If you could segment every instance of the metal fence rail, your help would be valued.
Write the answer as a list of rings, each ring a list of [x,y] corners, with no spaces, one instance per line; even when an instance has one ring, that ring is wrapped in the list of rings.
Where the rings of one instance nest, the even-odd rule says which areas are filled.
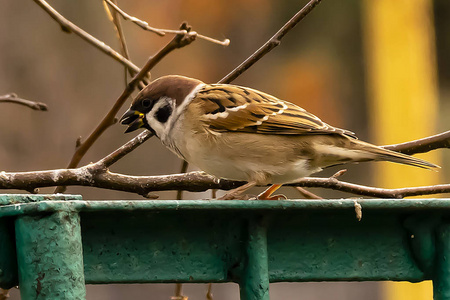
[[[434,286],[434,300],[450,299],[450,228],[448,220],[450,209],[450,199],[384,200],[357,200],[362,207],[363,217],[359,222],[355,215],[355,200],[221,201],[191,200],[83,201],[80,196],[62,195],[0,195],[0,287],[7,289],[19,283],[22,299],[85,299],[85,283],[225,282],[239,283],[242,300],[269,299],[269,282],[330,281],[403,280],[414,282],[432,279]]]

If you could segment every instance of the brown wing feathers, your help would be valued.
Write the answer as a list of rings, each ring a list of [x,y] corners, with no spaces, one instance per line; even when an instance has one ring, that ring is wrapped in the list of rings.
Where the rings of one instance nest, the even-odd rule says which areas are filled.
[[[280,134],[295,135],[314,132],[315,133],[338,133],[354,137],[353,133],[340,129],[335,128],[323,122],[317,117],[301,108],[289,102],[282,101],[272,96],[252,89],[229,85],[217,85],[208,85],[197,94],[196,101],[203,101],[204,113],[203,120],[208,123],[210,128],[217,131],[225,131],[254,132],[264,134]]]

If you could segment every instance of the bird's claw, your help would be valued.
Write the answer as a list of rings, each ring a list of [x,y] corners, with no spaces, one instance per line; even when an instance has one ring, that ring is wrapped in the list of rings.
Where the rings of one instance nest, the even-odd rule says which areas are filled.
[[[288,199],[285,195],[281,194],[277,194],[279,195],[275,195],[266,197],[259,197],[259,196],[255,199],[260,200],[286,200]]]

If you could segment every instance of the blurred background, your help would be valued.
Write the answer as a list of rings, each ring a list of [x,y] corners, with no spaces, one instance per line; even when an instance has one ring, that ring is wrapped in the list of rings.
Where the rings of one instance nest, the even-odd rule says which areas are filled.
[[[448,130],[450,125],[450,2],[445,0],[346,0],[342,1],[324,1],[304,20],[282,40],[282,44],[232,83],[258,89],[300,105],[331,125],[352,130],[360,139],[380,145],[403,142]],[[75,149],[75,142],[78,137],[86,138],[111,107],[124,88],[124,71],[122,66],[73,34],[67,34],[33,1],[2,0],[0,6],[0,94],[17,93],[20,97],[49,104],[49,112],[38,112],[13,104],[0,104],[0,171],[29,171],[66,167]],[[185,48],[175,51],[153,69],[152,78],[170,74],[178,74],[197,78],[209,83],[217,82],[258,48],[307,2],[287,0],[219,0],[215,1],[195,0],[136,0],[117,2],[122,9],[158,28],[176,29],[185,20],[199,33],[220,39],[230,38],[231,46],[225,47],[200,40]],[[429,283],[414,285],[367,283],[298,283],[271,285],[271,299],[403,299],[431,299],[431,289]],[[450,181],[450,155],[442,149],[421,157],[443,166],[439,173],[382,163],[349,166],[343,180],[361,184],[383,187],[399,187],[446,183]],[[137,175],[160,175],[180,172],[181,162],[154,137],[113,166],[113,172]],[[51,5],[72,22],[114,48],[119,49],[115,33],[100,1],[51,1]],[[171,283],[152,285],[130,285],[88,286],[88,299],[171,299],[174,287]],[[159,37],[128,22],[122,22],[133,63],[140,66],[172,37]],[[123,135],[124,127],[117,124],[107,130],[82,160],[82,164],[96,161],[131,139],[135,135]],[[121,192],[80,187],[69,187],[67,193],[82,194],[85,199],[142,199],[138,195]],[[218,284],[213,287],[214,299],[237,299],[239,294],[237,284]],[[206,285],[184,285],[184,292],[191,299],[205,299]],[[318,189],[313,189],[320,196],[333,198],[348,197],[352,195]],[[211,197],[209,193],[184,193],[186,200]],[[281,191],[292,199],[301,196],[292,189],[285,188]],[[176,192],[160,192],[160,199],[173,199]],[[340,169],[332,169],[317,176],[328,176]],[[55,188],[45,188],[42,193],[52,193]],[[11,299],[21,299],[15,289]]]

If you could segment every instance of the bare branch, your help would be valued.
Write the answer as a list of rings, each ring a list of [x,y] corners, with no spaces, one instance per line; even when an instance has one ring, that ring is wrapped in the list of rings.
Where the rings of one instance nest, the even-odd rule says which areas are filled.
[[[393,145],[382,146],[383,148],[399,152],[410,155],[418,153],[424,153],[440,148],[450,148],[450,130],[445,132],[432,136],[417,140],[399,144]]]
[[[150,138],[154,135],[150,131],[145,131],[109,155],[95,163],[74,169],[64,169],[43,171],[10,173],[0,171],[0,189],[17,189],[33,191],[37,188],[64,185],[79,185],[131,192],[147,197],[156,191],[181,190],[195,192],[200,192],[212,189],[230,190],[246,183],[244,182],[219,179],[201,172],[193,172],[160,176],[132,176],[110,172],[107,168]],[[394,189],[385,189],[359,185],[337,180],[336,174],[328,178],[303,178],[294,183],[285,186],[325,188],[336,190],[358,195],[381,198],[402,198],[410,196],[427,195],[450,192],[450,184]],[[343,174],[340,170],[337,174]]]
[[[121,147],[105,157],[96,163],[96,164],[101,166],[101,168],[107,168],[132,151],[142,144],[154,135],[154,134],[149,131],[145,130],[145,131],[141,133],[137,136],[125,144]]]
[[[120,42],[121,50],[122,55],[129,60],[130,58],[129,51],[126,42],[123,30],[120,19],[118,16],[117,12],[111,12],[108,6],[103,2],[104,3],[104,7],[111,22],[113,22],[118,38],[119,42]],[[134,74],[131,75],[134,76]]]
[[[60,25],[62,30],[67,33],[74,33],[80,37],[87,42],[122,64],[128,68],[137,72],[139,71],[139,68],[130,61],[121,55],[103,42],[98,39],[94,37],[71,22],[64,17],[45,1],[43,0],[33,0],[42,8]]]
[[[143,29],[151,32],[155,33],[160,36],[164,36],[165,34],[164,30],[155,28],[148,25],[148,23],[141,20],[135,17],[129,15],[121,9],[113,2],[109,0],[104,0],[104,3],[105,2],[109,5],[126,20],[128,20],[134,23]]]
[[[221,180],[201,172],[193,172],[160,176],[132,176],[105,171],[100,164],[92,164],[75,169],[64,169],[30,172],[20,172],[14,173],[0,172],[0,189],[17,189],[30,191],[36,188],[63,185],[78,185],[130,192],[142,195],[147,195],[151,192],[159,191],[180,190],[195,192],[200,192],[212,189],[230,190],[246,183],[228,180]],[[359,185],[341,181],[331,178],[319,178],[307,177],[287,186],[294,186],[324,188],[336,190],[358,195],[380,198],[401,198],[422,195],[429,195],[450,192],[450,184],[393,189],[385,189]]]
[[[107,3],[118,13],[126,20],[128,20],[132,22],[143,29],[157,34],[163,37],[166,33],[179,34],[183,34],[187,33],[180,30],[159,29],[149,26],[148,23],[135,17],[128,14],[118,7],[113,1],[109,0],[103,0]],[[221,41],[196,33],[197,37],[208,41],[214,43],[225,46],[227,46],[230,44],[230,40],[228,39]]]
[[[129,83],[114,105],[100,123],[89,136],[76,150],[67,168],[75,168],[85,154],[105,130],[114,123],[115,116],[134,90],[136,86],[146,75],[150,70],[168,54],[174,50],[188,45],[194,41],[196,36],[190,34],[190,28],[184,23],[181,27],[187,34],[177,35],[165,46],[157,53],[149,59],[145,65],[135,76]],[[62,192],[65,190],[61,187],[54,192]]]
[[[281,43],[281,39],[292,29],[305,17],[313,10],[315,6],[319,4],[322,0],[312,0],[308,3],[298,12],[273,36],[261,47],[231,72],[219,81],[218,83],[230,83],[248,69],[260,59],[276,47]]]
[[[117,12],[111,12],[108,5],[104,2],[102,2],[106,13],[111,22],[113,23],[117,38],[119,42],[120,46],[121,53],[126,59],[130,60],[130,57],[128,48],[122,26],[120,17],[119,17]],[[128,69],[130,68],[125,67],[124,78],[125,86],[128,82],[128,74],[129,72],[131,76],[134,76],[136,72],[133,70]]]
[[[111,22],[113,23],[120,46],[121,50],[121,54],[127,59],[130,60],[130,56],[122,26],[120,17],[116,11],[111,12],[107,3],[103,1],[104,8]],[[127,74],[129,73],[131,77],[136,75],[137,71],[125,67],[125,72],[124,74],[125,86],[128,82],[128,78]],[[143,88],[150,83],[145,79],[139,83],[139,89],[143,89]],[[149,72],[146,77],[151,78],[151,74]],[[117,0],[113,0],[114,4]]]
[[[13,103],[23,105],[28,107],[34,110],[45,111],[49,110],[48,109],[47,105],[43,103],[27,100],[20,98],[14,93],[10,93],[10,94],[1,95],[0,98],[0,103]]]
[[[443,193],[450,193],[450,184],[446,184],[430,186],[412,187],[408,188],[390,189],[377,188],[368,186],[359,185],[351,183],[340,181],[334,178],[324,178],[306,177],[293,184],[288,184],[287,186],[317,187],[337,190],[357,195],[380,198],[400,198],[423,195],[429,195]]]

